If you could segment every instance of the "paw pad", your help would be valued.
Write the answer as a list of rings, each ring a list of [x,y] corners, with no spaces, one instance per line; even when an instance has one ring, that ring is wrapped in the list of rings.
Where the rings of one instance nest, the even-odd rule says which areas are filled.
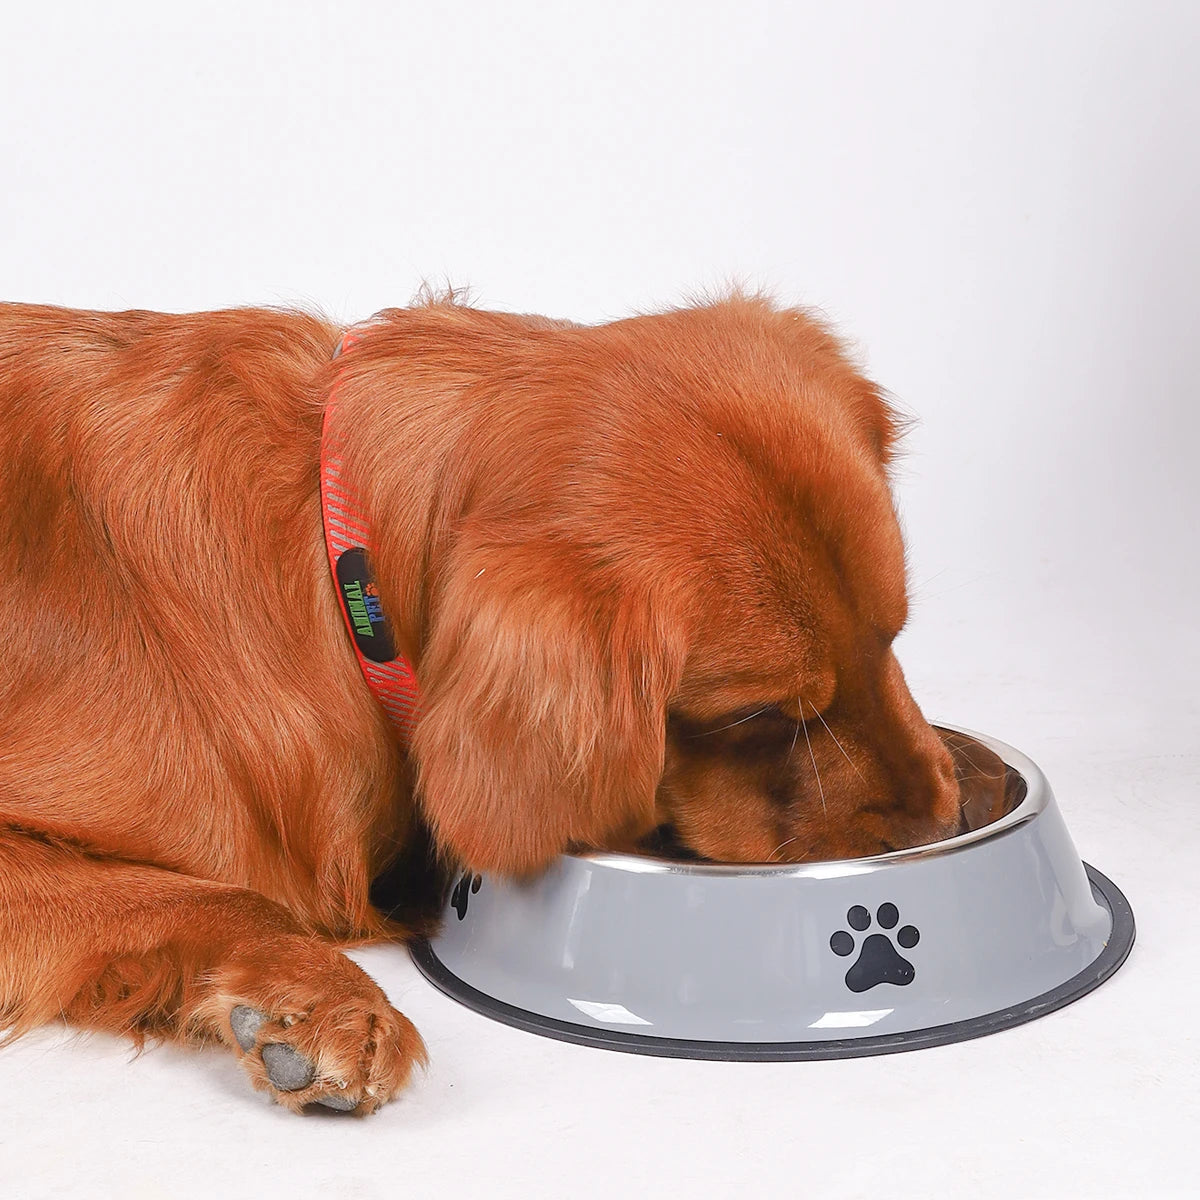
[[[271,1043],[263,1046],[261,1054],[271,1084],[279,1091],[288,1092],[300,1091],[309,1086],[315,1077],[315,1066],[308,1058],[284,1043]]]
[[[248,1052],[254,1048],[259,1028],[267,1019],[266,1015],[246,1005],[238,1005],[233,1008],[230,1014],[230,1023],[235,1039],[242,1050]]]
[[[268,1042],[259,1051],[270,1084],[279,1092],[295,1092],[311,1086],[316,1075],[316,1067],[309,1058],[284,1042]],[[248,1054],[255,1049],[260,1028],[270,1020],[265,1013],[246,1005],[237,1005],[230,1012],[230,1026],[239,1047]],[[315,1098],[315,1103],[336,1111],[350,1112],[357,1107],[359,1101],[349,1096],[331,1094]],[[292,1025],[296,1019],[285,1017],[281,1024]]]
[[[893,935],[889,932],[900,922],[897,906],[889,902],[881,905],[874,916],[878,925],[889,933],[872,933],[863,939],[858,957],[848,970],[845,977],[846,987],[859,994],[883,983],[905,986],[913,982],[916,968],[896,950],[896,944],[907,951],[918,944],[920,934],[915,926],[905,925]],[[847,957],[854,953],[857,944],[854,936],[848,930],[839,930],[830,937],[830,948],[838,956]],[[872,924],[872,915],[865,906],[855,905],[848,910],[846,920],[852,930],[865,934]]]

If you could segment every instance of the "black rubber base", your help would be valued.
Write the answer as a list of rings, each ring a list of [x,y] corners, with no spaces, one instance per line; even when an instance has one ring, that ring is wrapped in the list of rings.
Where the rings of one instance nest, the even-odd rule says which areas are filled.
[[[967,1040],[1017,1026],[1072,1003],[1100,985],[1123,965],[1136,937],[1133,911],[1121,891],[1102,873],[1084,863],[1096,899],[1109,909],[1114,924],[1107,944],[1093,963],[1062,985],[1027,1002],[972,1019],[909,1032],[818,1041],[762,1043],[685,1040],[603,1030],[541,1016],[491,998],[457,978],[440,962],[426,938],[413,943],[409,949],[418,968],[440,990],[474,1011],[508,1025],[555,1039],[611,1050],[664,1057],[732,1061],[801,1061],[865,1056],[903,1052]]]

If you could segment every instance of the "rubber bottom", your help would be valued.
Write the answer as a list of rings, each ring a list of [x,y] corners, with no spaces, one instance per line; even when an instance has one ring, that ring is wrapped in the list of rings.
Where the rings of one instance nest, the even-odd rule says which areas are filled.
[[[1070,1004],[1097,987],[1118,970],[1130,952],[1135,936],[1135,922],[1131,907],[1122,892],[1101,872],[1083,863],[1096,898],[1112,915],[1112,930],[1107,944],[1093,963],[1060,986],[1026,1002],[976,1018],[908,1032],[817,1041],[752,1043],[673,1039],[597,1029],[531,1013],[492,998],[463,982],[440,962],[427,938],[412,943],[409,950],[420,971],[439,989],[471,1010],[511,1026],[551,1038],[604,1049],[663,1057],[731,1061],[803,1061],[889,1054],[955,1043],[1012,1028]]]

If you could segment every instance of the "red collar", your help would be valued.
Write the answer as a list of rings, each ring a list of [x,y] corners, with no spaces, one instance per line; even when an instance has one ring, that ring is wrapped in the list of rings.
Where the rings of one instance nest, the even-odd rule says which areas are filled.
[[[409,745],[416,720],[419,696],[417,680],[411,664],[395,650],[390,626],[381,606],[377,586],[369,564],[371,541],[369,526],[348,483],[342,477],[340,448],[331,429],[331,417],[336,408],[338,387],[335,380],[324,412],[320,464],[320,491],[325,542],[344,620],[365,680],[405,746]],[[343,336],[334,357],[351,349],[357,339],[352,330]]]

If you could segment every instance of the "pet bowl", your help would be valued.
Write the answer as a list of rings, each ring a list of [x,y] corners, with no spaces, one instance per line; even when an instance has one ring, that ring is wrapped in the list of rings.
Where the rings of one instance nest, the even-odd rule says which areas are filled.
[[[1134,942],[1134,917],[1122,893],[1103,875],[1080,861],[1044,775],[1016,749],[981,734],[946,729],[942,733],[985,754],[1004,775],[1003,802],[984,813],[965,805],[967,831],[946,841],[860,859],[792,864],[713,864],[631,854],[599,853],[560,857],[543,876],[524,884],[479,875],[458,880],[437,938],[413,945],[416,964],[437,987],[474,1010],[508,1024],[563,1040],[638,1053],[711,1059],[797,1060],[894,1052],[963,1040],[1022,1023],[1076,1000],[1118,970]]]

